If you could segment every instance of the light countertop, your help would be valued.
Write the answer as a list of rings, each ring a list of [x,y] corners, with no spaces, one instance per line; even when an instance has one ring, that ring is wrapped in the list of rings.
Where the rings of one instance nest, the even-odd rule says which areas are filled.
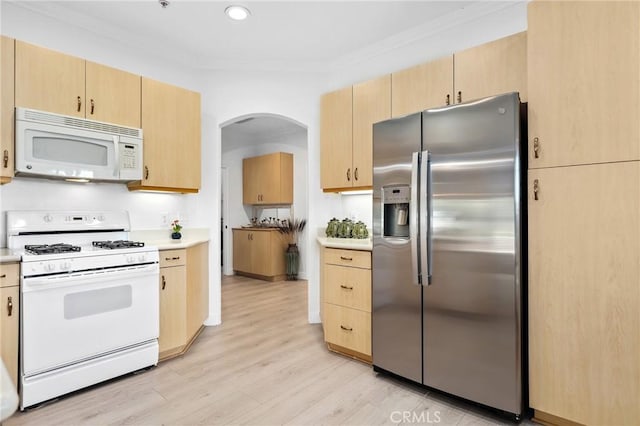
[[[180,249],[187,248],[209,241],[209,230],[205,228],[198,228],[194,229],[183,229],[181,232],[182,238],[178,240],[171,239],[171,230],[139,230],[130,232],[130,239],[136,241],[141,241],[150,246],[155,246],[160,250]]]
[[[372,242],[370,238],[364,239],[342,238],[332,238],[320,236],[317,236],[317,240],[320,245],[324,247],[368,251],[372,251]]]
[[[18,254],[16,254],[11,250],[7,248],[0,248],[0,263],[18,262],[21,260],[21,256]]]

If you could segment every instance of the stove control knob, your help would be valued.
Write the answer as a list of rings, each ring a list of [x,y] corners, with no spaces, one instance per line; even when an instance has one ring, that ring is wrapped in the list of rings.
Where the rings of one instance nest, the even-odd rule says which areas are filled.
[[[45,271],[50,272],[54,271],[55,269],[55,264],[51,263],[48,263],[44,265],[44,267]]]
[[[135,261],[135,257],[131,255],[127,256],[126,259],[127,263],[134,263]]]
[[[50,223],[53,219],[53,218],[50,214],[46,214],[43,218],[43,219],[46,223]]]
[[[70,262],[64,262],[60,264],[60,270],[64,271],[65,270],[69,270],[71,266]]]
[[[138,259],[139,262],[145,262],[146,260],[146,255],[144,254],[139,254]]]

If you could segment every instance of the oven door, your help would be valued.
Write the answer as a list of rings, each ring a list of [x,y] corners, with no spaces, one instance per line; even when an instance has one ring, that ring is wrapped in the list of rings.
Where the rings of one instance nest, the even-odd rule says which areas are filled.
[[[40,277],[22,278],[22,321],[21,344],[22,375],[26,377],[123,349],[144,342],[159,338],[159,319],[158,264],[152,264]]]

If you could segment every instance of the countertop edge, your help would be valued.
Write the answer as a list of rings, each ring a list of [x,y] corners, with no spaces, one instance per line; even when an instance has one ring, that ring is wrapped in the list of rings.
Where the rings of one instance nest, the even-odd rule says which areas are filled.
[[[318,236],[317,235],[316,239],[319,244],[324,247],[331,248],[347,249],[351,250],[372,251],[372,243],[370,239],[363,240],[361,239],[350,239],[330,238]]]
[[[14,253],[11,249],[5,248],[0,248],[0,263],[7,263],[20,262],[21,260],[21,255],[19,254]]]
[[[177,240],[169,240],[145,241],[145,244],[157,247],[159,251],[165,250],[180,249],[189,248],[200,244],[209,242],[209,238],[198,238],[184,239]]]

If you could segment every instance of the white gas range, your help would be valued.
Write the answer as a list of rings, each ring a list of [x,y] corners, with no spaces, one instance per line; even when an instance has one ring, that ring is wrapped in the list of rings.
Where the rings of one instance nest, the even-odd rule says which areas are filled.
[[[7,247],[21,254],[21,305],[20,360],[21,409],[114,377],[157,364],[158,357],[159,313],[159,260],[157,248],[128,240],[130,225],[128,213],[121,211],[70,211],[60,212],[38,211],[9,211],[7,215]]]

